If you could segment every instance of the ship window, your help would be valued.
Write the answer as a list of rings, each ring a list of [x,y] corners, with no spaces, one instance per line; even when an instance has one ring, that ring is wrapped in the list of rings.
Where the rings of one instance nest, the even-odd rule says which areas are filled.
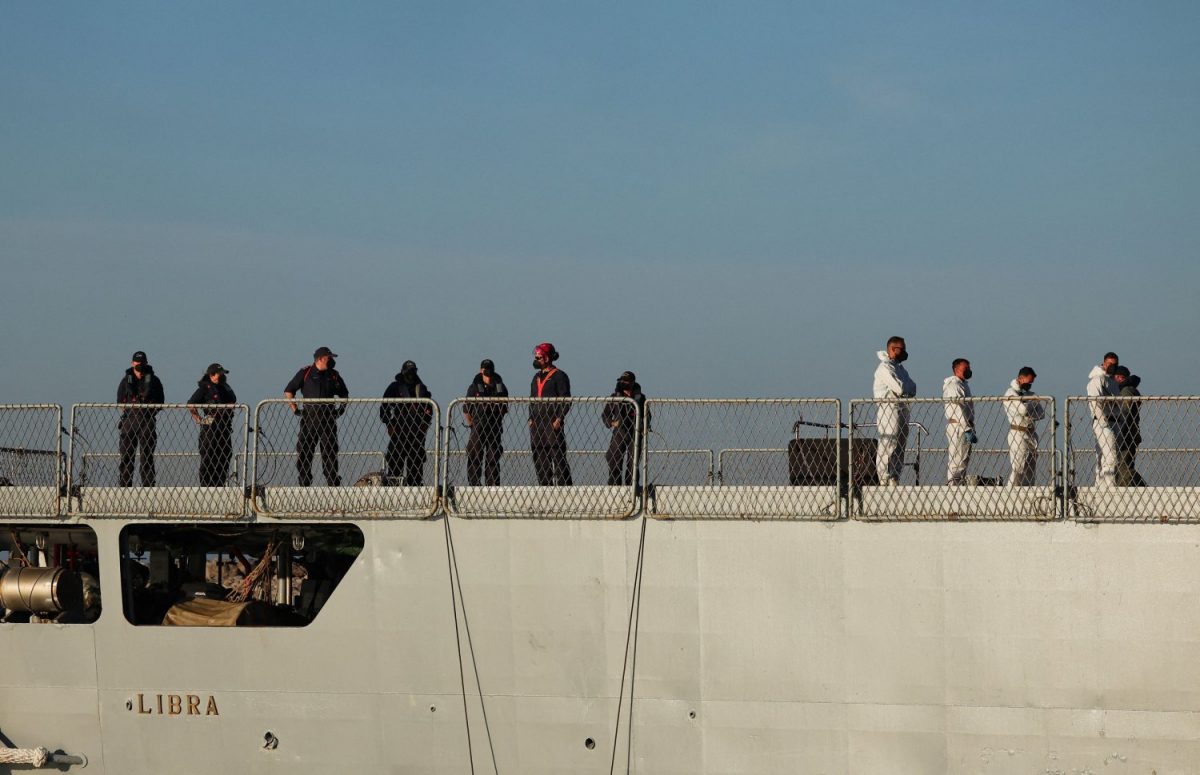
[[[303,627],[314,620],[364,548],[363,532],[354,525],[298,524],[238,525],[137,523],[126,526],[120,534],[123,604],[126,620],[137,626],[212,626]]]
[[[99,618],[101,610],[97,541],[95,532],[90,527],[0,523],[0,622],[38,624],[91,624]]]

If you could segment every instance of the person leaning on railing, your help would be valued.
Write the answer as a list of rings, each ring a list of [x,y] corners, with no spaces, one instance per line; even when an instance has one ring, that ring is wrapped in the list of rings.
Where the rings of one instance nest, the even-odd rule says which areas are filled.
[[[139,449],[141,454],[140,477],[142,486],[153,487],[156,482],[154,454],[157,440],[156,417],[159,409],[136,408],[140,404],[163,404],[165,400],[163,385],[150,366],[145,352],[139,350],[132,355],[131,363],[118,387],[117,403],[131,406],[123,410],[118,424],[120,461],[118,477],[119,487],[132,487],[133,470],[136,456]]]
[[[402,404],[381,403],[379,410],[380,421],[385,425],[389,439],[385,460],[390,484],[402,484],[406,486],[420,486],[423,482],[423,471],[427,455],[425,441],[433,416],[432,404],[425,403]],[[383,394],[383,399],[431,399],[431,393],[420,377],[415,362],[408,360],[403,363],[402,367]]]
[[[1116,482],[1119,487],[1144,487],[1148,484],[1135,467],[1137,451],[1142,441],[1140,429],[1140,401],[1122,401],[1117,403],[1117,421],[1116,425],[1117,447]],[[1118,389],[1118,396],[1124,398],[1133,398],[1140,397],[1140,377],[1132,374],[1126,366],[1118,366],[1113,376]]]
[[[1037,423],[1045,417],[1044,406],[1034,395],[1032,388],[1037,375],[1031,367],[1025,366],[1019,370],[1017,378],[1013,380],[1004,395],[1009,399],[1004,406],[1009,423],[1008,443],[1010,456],[1011,473],[1008,486],[1029,486],[1034,484],[1039,443]]]
[[[529,421],[531,452],[539,485],[545,486],[572,486],[572,476],[567,457],[567,444],[565,434],[565,417],[570,409],[570,402],[563,401],[544,404],[532,402],[529,412]],[[559,354],[551,343],[545,342],[535,346],[533,366],[537,370],[532,380],[530,394],[532,398],[570,398],[570,377],[552,364],[559,359]]]
[[[234,411],[224,405],[236,404],[236,394],[227,383],[227,370],[217,362],[208,366],[196,389],[188,400],[189,410],[195,422],[200,426],[198,447],[200,456],[199,479],[202,487],[220,487],[225,485],[229,475],[229,468],[232,457],[232,424]],[[204,405],[203,415],[197,405]]]
[[[323,472],[327,485],[336,487],[341,485],[338,463],[337,419],[345,409],[345,405],[327,404],[310,404],[302,410],[293,400],[298,392],[306,399],[349,398],[348,390],[339,372],[335,369],[336,355],[327,347],[320,347],[314,353],[314,363],[299,370],[285,388],[284,393],[294,414],[301,418],[296,444],[298,477],[300,486],[310,486],[312,482],[312,460],[316,447],[320,446]]]
[[[503,419],[508,411],[508,404],[502,401],[473,403],[469,401],[463,407],[464,422],[472,429],[466,448],[467,476],[469,485],[477,486],[484,482],[489,486],[497,486],[500,482],[500,461],[503,451]],[[495,371],[493,360],[484,359],[466,392],[466,399],[479,398],[508,399],[509,393],[501,376]]]

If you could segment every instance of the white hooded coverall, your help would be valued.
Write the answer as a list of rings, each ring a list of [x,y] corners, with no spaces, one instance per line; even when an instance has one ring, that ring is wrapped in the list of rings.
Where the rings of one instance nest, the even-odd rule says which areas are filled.
[[[946,422],[945,428],[947,440],[947,485],[963,485],[972,447],[965,437],[966,432],[974,431],[974,413],[973,402],[969,400],[972,395],[969,384],[958,377],[952,375],[943,381],[943,397],[947,400],[944,406]]]
[[[1029,486],[1034,484],[1039,440],[1036,424],[1046,416],[1044,406],[1031,392],[1022,394],[1017,380],[1013,380],[1003,396],[1012,399],[1003,403],[1009,423],[1009,430],[1007,438],[1010,456],[1011,473],[1007,486]]]
[[[1107,374],[1102,366],[1096,365],[1090,372],[1086,390],[1095,439],[1096,463],[1096,486],[1116,486],[1117,444],[1116,432],[1118,408],[1115,402],[1105,401],[1105,397],[1118,395],[1119,391],[1114,380]]]
[[[906,446],[910,410],[908,404],[894,403],[877,403],[877,427],[879,439],[876,458],[877,473],[881,484],[897,484],[901,473]],[[911,398],[915,396],[916,386],[902,365],[890,359],[885,351],[880,351],[876,353],[880,362],[874,374],[873,394],[875,399]]]

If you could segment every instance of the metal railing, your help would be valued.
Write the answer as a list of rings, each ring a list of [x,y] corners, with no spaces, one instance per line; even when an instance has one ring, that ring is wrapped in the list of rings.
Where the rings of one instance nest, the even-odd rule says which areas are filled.
[[[55,405],[0,405],[0,512],[13,516],[237,517],[245,514],[249,497],[257,515],[422,517],[444,512],[464,516],[621,517],[645,508],[658,518],[836,518],[841,497],[848,515],[858,519],[1049,519],[1058,514],[1081,521],[1200,521],[1200,396],[1071,397],[1066,404],[1062,453],[1054,445],[1054,399],[1047,397],[978,397],[970,399],[977,442],[965,446],[946,414],[953,400],[850,401],[850,438],[841,440],[841,404],[835,399],[716,400],[652,399],[635,419],[646,442],[628,469],[629,444],[619,456],[618,485],[610,485],[612,428],[603,423],[608,398],[572,399],[565,425],[566,450],[558,452],[572,476],[569,488],[542,483],[528,432],[530,399],[510,399],[499,430],[502,442],[495,482],[489,477],[489,448],[478,450],[473,484],[467,446],[474,431],[464,425],[463,399],[452,404],[445,434],[439,432],[440,409],[423,399],[414,413],[396,415],[392,437],[380,411],[383,399],[296,400],[297,408],[314,410],[308,421],[293,416],[288,400],[264,401],[257,409],[253,448],[247,406],[78,404],[71,408],[69,452],[62,454],[63,409]],[[879,405],[903,403],[907,443],[880,450]],[[1007,408],[1014,402],[1042,406],[1041,419],[1031,420],[1037,439],[1012,429]],[[205,417],[215,409],[228,415],[215,433]],[[833,501],[825,502],[805,492],[832,487]],[[304,483],[299,465],[310,452],[313,458]],[[897,474],[895,487],[880,485],[880,474]],[[325,471],[322,444],[338,464]],[[304,425],[307,450],[298,449]],[[897,422],[885,411],[884,425]]]
[[[1065,455],[1065,498],[1068,517],[1083,521],[1129,521],[1200,522],[1200,396],[1140,396],[1136,397],[1070,397],[1066,400]]]
[[[95,517],[242,517],[245,512],[245,466],[236,464],[239,454],[244,459],[248,430],[248,407],[243,404],[75,404],[71,412],[71,443],[69,461],[70,513]]]
[[[463,517],[511,517],[621,519],[636,514],[639,508],[638,481],[641,463],[640,448],[641,409],[635,401],[627,397],[511,398],[458,398],[449,404],[445,437],[446,467],[443,473],[445,511]]]
[[[851,518],[870,520],[968,519],[1037,520],[1054,519],[1059,513],[1055,459],[1055,405],[1052,397],[1032,396],[978,396],[958,400],[938,398],[855,400],[850,403],[851,479],[855,483],[848,502]],[[946,444],[932,447],[925,439],[940,431]]]
[[[440,409],[431,399],[351,399],[267,399],[256,406],[251,504],[256,514],[273,517],[396,517],[425,518],[438,513],[438,490]]]
[[[0,513],[12,516],[58,516],[61,508],[61,495],[66,475],[61,439],[62,427],[62,408],[57,405],[35,404],[0,405]]]
[[[841,406],[837,399],[649,399],[646,404],[648,435],[646,462],[647,510],[661,518],[834,519],[840,518],[839,493],[844,457],[840,440]],[[717,450],[717,475],[707,484],[683,475],[678,466],[656,463],[656,457],[669,462],[673,454],[696,449]]]

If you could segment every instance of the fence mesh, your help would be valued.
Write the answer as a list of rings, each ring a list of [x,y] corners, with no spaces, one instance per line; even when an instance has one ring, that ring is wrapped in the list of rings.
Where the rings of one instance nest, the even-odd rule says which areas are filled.
[[[623,518],[637,513],[640,470],[640,444],[641,410],[633,399],[622,397],[577,397],[560,399],[488,398],[456,399],[447,410],[445,483],[447,512],[466,517]]]
[[[1200,397],[1143,396],[1100,398],[1072,397],[1067,399],[1066,458],[1067,507],[1069,516],[1079,520],[1200,522]]]
[[[71,513],[88,516],[241,517],[245,512],[246,456],[248,407],[242,404],[168,405],[76,404],[72,410],[70,480]]]
[[[0,409],[0,513],[12,516],[57,516],[60,510],[60,494],[66,471],[61,450],[62,409],[56,405],[2,405]]]
[[[424,518],[435,514],[438,507],[438,487],[440,410],[431,399],[273,399],[260,402],[256,409],[253,484],[253,507],[258,514],[280,517],[336,516]]]
[[[646,404],[647,441],[646,472],[648,507],[653,515],[666,518],[835,519],[839,518],[839,473],[844,470],[844,446],[840,440],[840,402],[836,399],[651,399]],[[695,463],[697,450],[708,450],[716,463],[715,477],[703,480]]]
[[[909,399],[857,400],[851,402],[852,477],[855,484],[849,503],[852,518],[880,520],[947,519],[1053,519],[1058,513],[1056,490],[1054,402],[1049,396],[978,396],[966,399]]]

